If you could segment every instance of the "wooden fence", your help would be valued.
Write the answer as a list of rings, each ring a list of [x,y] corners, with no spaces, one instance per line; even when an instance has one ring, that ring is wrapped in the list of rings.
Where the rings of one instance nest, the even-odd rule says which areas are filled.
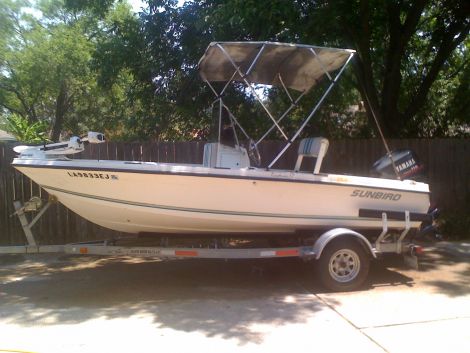
[[[467,207],[470,202],[470,139],[443,139],[423,140],[414,139],[410,140],[389,140],[391,148],[409,148],[415,151],[426,168],[427,180],[432,188],[432,202],[443,208],[450,210]],[[47,199],[46,193],[26,177],[12,168],[10,164],[15,154],[10,146],[0,144],[0,245],[24,244],[25,240],[22,229],[16,216],[10,216],[14,213],[13,200],[27,201],[32,196],[37,195]],[[145,143],[109,143],[90,146],[77,158],[187,163],[202,163],[203,142]],[[105,238],[117,234],[87,221],[59,204],[54,204],[35,226],[34,231],[42,244],[56,244]],[[338,140],[330,142],[330,147],[322,167],[322,171],[367,176],[373,163],[385,153],[380,140]],[[268,141],[259,146],[264,163],[269,162],[284,144],[278,141]],[[297,156],[297,149],[294,145],[275,166],[282,169],[293,169]]]

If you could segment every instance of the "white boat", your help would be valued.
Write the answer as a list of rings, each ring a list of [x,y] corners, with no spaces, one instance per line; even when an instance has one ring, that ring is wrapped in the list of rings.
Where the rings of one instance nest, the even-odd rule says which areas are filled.
[[[20,155],[13,162],[13,166],[38,184],[65,206],[92,222],[113,230],[131,233],[283,233],[340,227],[355,229],[382,229],[386,216],[388,228],[402,229],[406,218],[411,228],[418,228],[429,210],[429,185],[418,181],[321,173],[321,165],[328,148],[328,140],[321,137],[302,139],[299,148],[299,158],[294,170],[274,170],[275,163],[299,136],[335,84],[354,54],[353,50],[267,42],[219,42],[210,44],[199,63],[201,77],[216,95],[215,107],[218,112],[218,141],[205,144],[203,165],[154,163],[146,162],[69,159],[66,155],[83,151],[86,140],[96,143],[105,141],[101,134],[91,133],[87,139],[72,138],[69,142],[48,145],[16,148]],[[271,128],[256,141],[250,139],[237,119],[223,101],[226,88],[234,81],[246,85],[266,111],[273,124]],[[287,136],[280,123],[322,76],[330,82],[321,98],[293,136]],[[263,84],[277,86],[284,90],[292,104],[280,117],[274,117],[252,84]],[[285,146],[267,168],[259,168],[257,145],[276,128],[286,140]],[[398,177],[411,173],[418,168],[412,157],[398,162],[389,151],[388,156],[381,162],[389,165]],[[316,157],[314,171],[300,171],[303,157]],[[245,149],[239,141],[238,136],[241,132],[250,143]],[[224,139],[228,135],[232,140],[228,145]]]

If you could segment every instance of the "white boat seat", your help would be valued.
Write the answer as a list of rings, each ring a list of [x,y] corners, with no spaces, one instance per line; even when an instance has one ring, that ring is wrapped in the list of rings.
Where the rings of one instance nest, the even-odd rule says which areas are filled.
[[[298,151],[298,156],[294,171],[298,172],[299,171],[304,157],[312,157],[316,158],[315,166],[313,171],[314,175],[319,173],[324,156],[325,156],[329,146],[329,142],[328,139],[321,137],[317,137],[315,138],[306,138],[301,140]]]

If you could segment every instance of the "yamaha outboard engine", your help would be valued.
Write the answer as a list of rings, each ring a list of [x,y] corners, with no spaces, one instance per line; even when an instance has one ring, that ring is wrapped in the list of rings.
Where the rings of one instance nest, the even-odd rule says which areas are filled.
[[[400,179],[404,179],[421,180],[423,177],[424,166],[419,161],[416,155],[413,151],[405,149],[399,149],[401,150],[396,150],[391,153],[391,158],[387,154],[375,162],[372,167],[371,174],[376,177],[385,178],[396,179],[396,174],[393,167],[391,159],[393,159],[395,165]]]

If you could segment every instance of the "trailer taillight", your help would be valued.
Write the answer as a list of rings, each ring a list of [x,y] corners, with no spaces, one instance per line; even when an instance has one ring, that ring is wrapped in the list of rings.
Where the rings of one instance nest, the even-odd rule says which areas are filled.
[[[415,246],[417,245],[413,246],[412,251],[415,255],[422,255],[424,252],[424,248],[420,246]]]

